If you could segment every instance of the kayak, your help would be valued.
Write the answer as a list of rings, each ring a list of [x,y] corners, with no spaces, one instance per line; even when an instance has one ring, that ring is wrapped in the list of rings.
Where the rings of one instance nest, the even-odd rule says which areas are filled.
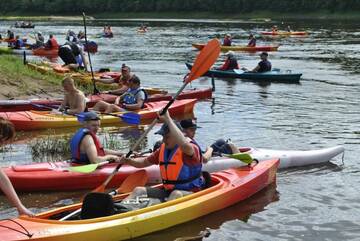
[[[261,31],[263,32],[259,32],[263,35],[283,35],[281,36],[296,35],[301,36],[308,35],[308,33],[303,31],[302,32],[300,31],[294,31],[290,32],[286,31],[278,31],[274,32],[270,31]]]
[[[266,52],[273,51],[277,51],[279,47],[279,45],[275,45],[277,46],[257,46],[253,47],[243,46],[221,46],[221,51],[225,52],[228,51],[246,51],[250,52],[263,51],[268,51]],[[199,50],[203,49],[205,45],[206,44],[193,43],[192,46]]]
[[[72,115],[54,114],[49,111],[19,111],[17,112],[1,112],[0,116],[10,121],[14,124],[16,130],[22,130],[26,131],[53,128],[60,128],[75,127],[83,125],[77,120],[77,117]],[[163,109],[168,102],[169,101],[158,101],[156,102],[152,102],[146,103],[144,108],[135,112],[139,114],[142,121],[149,120],[157,118],[157,112]],[[170,107],[168,112],[172,115],[181,115],[189,113],[192,113],[195,104],[197,100],[195,99],[186,99],[184,100],[176,100]],[[100,116],[102,125],[126,124],[118,117],[112,114],[119,115],[126,113],[127,112],[119,112],[110,114],[101,114]]]
[[[14,166],[8,167],[3,169],[11,181],[14,187],[18,191],[26,192],[43,191],[70,191],[84,189],[93,189],[100,185],[118,164],[114,163],[108,164],[97,169],[94,172],[86,174],[68,171],[71,163],[63,161],[64,162],[48,162]],[[280,159],[280,164],[279,168],[284,168],[311,165],[328,162],[338,155],[344,152],[343,146],[334,146],[336,147],[305,151],[274,150],[270,149],[262,149],[246,147],[239,148],[240,152],[249,154],[252,158],[256,159],[260,162],[270,159]],[[244,163],[236,159],[224,157],[214,157],[202,167],[204,171],[212,172],[244,166]],[[131,166],[123,165],[108,185],[109,188],[113,188],[119,185],[125,178],[140,169]],[[154,165],[144,168],[148,176],[149,183],[159,183],[161,178],[158,167]]]
[[[294,73],[290,70],[287,70],[283,71],[279,69],[274,69],[270,71],[261,73],[249,72],[238,69],[224,71],[220,70],[213,69],[208,71],[202,76],[216,77],[221,78],[237,78],[250,80],[257,81],[288,82],[299,82],[302,75],[302,73]],[[186,66],[191,70],[192,66],[191,64],[187,63],[186,62]]]
[[[32,54],[37,56],[54,57],[58,57],[58,49],[46,49],[42,47],[35,49],[32,50]]]
[[[21,216],[12,220],[4,220],[0,221],[1,240],[6,241],[35,240],[39,241],[43,240],[60,241],[70,240],[83,241],[95,240],[98,241],[118,241],[137,237],[187,222],[225,208],[248,198],[276,181],[276,173],[279,160],[268,160],[261,163],[236,169],[230,169],[211,174],[211,187],[180,198],[140,209],[97,218],[67,221],[59,221],[59,219],[76,210],[81,208],[81,203],[63,207],[38,214],[35,218]],[[127,195],[114,196],[114,201],[119,201]],[[24,232],[25,229],[31,235],[31,239]],[[16,230],[24,231],[22,233]]]
[[[49,108],[58,108],[62,101],[62,99],[33,99],[31,100],[0,100],[0,112],[14,112],[19,111],[42,110],[49,110]],[[177,98],[178,100],[187,99],[195,99],[199,100],[212,98],[212,88],[197,89],[196,88],[192,89],[184,90]],[[148,95],[147,102],[153,102],[158,101],[171,100],[173,94],[169,94],[167,91],[155,88],[144,88]],[[116,95],[102,93],[97,95],[91,95],[87,96],[88,101],[86,106],[89,108],[93,107],[97,102],[101,100],[109,103],[113,103],[118,96]]]

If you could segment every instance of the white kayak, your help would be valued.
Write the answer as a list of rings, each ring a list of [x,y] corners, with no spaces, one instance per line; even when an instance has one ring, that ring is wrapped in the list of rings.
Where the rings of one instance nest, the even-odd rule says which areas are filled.
[[[336,146],[334,147],[326,148],[322,149],[305,151],[287,150],[277,150],[257,148],[240,148],[239,150],[243,153],[247,153],[254,159],[258,160],[259,162],[271,159],[280,159],[279,169],[294,167],[304,166],[328,162],[333,158],[338,155],[344,152],[344,147],[340,146]],[[214,172],[231,168],[238,167],[246,165],[246,164],[236,159],[225,157],[213,157],[210,161],[203,165],[203,171]],[[154,165],[149,167],[145,168],[148,174],[150,184],[151,183],[157,183],[161,182],[159,170],[157,166]]]

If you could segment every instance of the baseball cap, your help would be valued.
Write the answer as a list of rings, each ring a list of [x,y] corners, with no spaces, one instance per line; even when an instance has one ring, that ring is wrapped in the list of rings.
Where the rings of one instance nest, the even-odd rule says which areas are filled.
[[[180,121],[180,125],[183,129],[192,128],[200,128],[202,127],[198,127],[196,123],[192,121],[194,120],[191,119],[187,119]]]
[[[157,134],[158,134],[163,136],[169,133],[170,131],[168,125],[165,123],[164,123],[159,130],[154,133]],[[182,127],[176,122],[175,121],[175,125],[182,131]]]
[[[89,112],[83,112],[78,115],[82,117],[80,118],[84,121],[99,120],[100,120],[100,118],[97,114],[96,112],[91,111]]]

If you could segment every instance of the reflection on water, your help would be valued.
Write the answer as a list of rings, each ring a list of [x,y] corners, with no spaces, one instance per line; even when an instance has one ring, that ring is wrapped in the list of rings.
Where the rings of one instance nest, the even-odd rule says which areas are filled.
[[[326,20],[306,21],[291,20],[284,23],[269,22],[203,23],[149,22],[150,30],[147,34],[137,34],[138,22],[113,22],[115,38],[111,39],[93,38],[103,30],[100,22],[93,22],[88,29],[89,37],[99,44],[99,52],[92,56],[94,69],[109,67],[113,70],[119,70],[122,63],[127,63],[140,78],[143,86],[156,86],[175,93],[182,84],[183,77],[187,72],[184,62],[193,62],[198,52],[191,47],[191,43],[207,41],[215,35],[223,36],[227,33],[234,35],[234,45],[246,45],[249,32],[256,33],[258,45],[280,44],[279,51],[269,53],[269,58],[274,68],[287,69],[303,73],[300,84],[270,83],[222,79],[215,79],[216,89],[213,100],[196,103],[195,110],[198,125],[203,127],[197,130],[197,139],[204,147],[219,138],[231,138],[233,142],[239,145],[277,149],[293,149],[306,150],[342,144],[346,147],[344,165],[340,167],[325,166],[285,171],[279,174],[277,188],[282,198],[268,206],[264,211],[251,215],[246,222],[236,220],[245,218],[235,211],[243,206],[248,208],[252,206],[243,203],[228,209],[156,234],[156,240],[169,240],[182,236],[195,235],[207,227],[215,229],[209,239],[220,240],[274,240],[356,240],[360,231],[359,198],[360,185],[359,152],[359,94],[360,90],[359,73],[360,31],[357,23],[350,21],[330,21]],[[5,153],[0,153],[0,165],[5,166],[33,162],[27,146],[30,138],[41,137],[41,133],[26,133]],[[40,22],[36,27],[46,35],[54,33],[61,44],[69,27],[76,32],[82,30],[81,21],[73,24],[65,23]],[[280,28],[289,25],[295,30],[306,30],[310,36],[302,37],[264,38],[257,33],[268,29],[275,24]],[[127,130],[126,127],[109,127],[114,138],[120,141],[125,151],[147,127],[143,127]],[[241,67],[253,68],[259,61],[258,53],[236,52]],[[141,149],[146,150],[161,138],[154,133],[158,126],[148,136]],[[203,88],[211,86],[211,79],[205,77],[192,82],[192,87]],[[48,207],[60,200],[71,200],[71,194],[55,200],[51,198],[43,206]],[[6,216],[14,211],[2,203],[0,217]],[[30,200],[25,204],[32,207],[42,207],[42,201]],[[1,22],[0,32],[6,32],[10,22]],[[225,58],[222,53],[216,65],[221,65]],[[21,30],[24,35],[29,34],[33,30]],[[260,199],[267,194],[262,193],[254,199]],[[248,213],[258,212],[250,209]],[[55,130],[57,134],[64,130]]]

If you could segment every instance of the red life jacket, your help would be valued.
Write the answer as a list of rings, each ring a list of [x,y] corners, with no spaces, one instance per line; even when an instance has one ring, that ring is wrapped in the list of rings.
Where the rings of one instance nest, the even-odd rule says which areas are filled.
[[[183,161],[183,153],[181,149],[177,146],[171,150],[166,150],[164,142],[160,148],[159,158],[160,172],[163,181],[163,185],[166,190],[172,190],[176,189],[181,190],[186,190],[201,189],[205,185],[204,181],[201,177],[202,164],[200,162],[198,165],[190,166],[186,165]]]
[[[59,47],[59,46],[55,38],[54,37],[50,39],[51,45],[51,49],[58,49]]]

